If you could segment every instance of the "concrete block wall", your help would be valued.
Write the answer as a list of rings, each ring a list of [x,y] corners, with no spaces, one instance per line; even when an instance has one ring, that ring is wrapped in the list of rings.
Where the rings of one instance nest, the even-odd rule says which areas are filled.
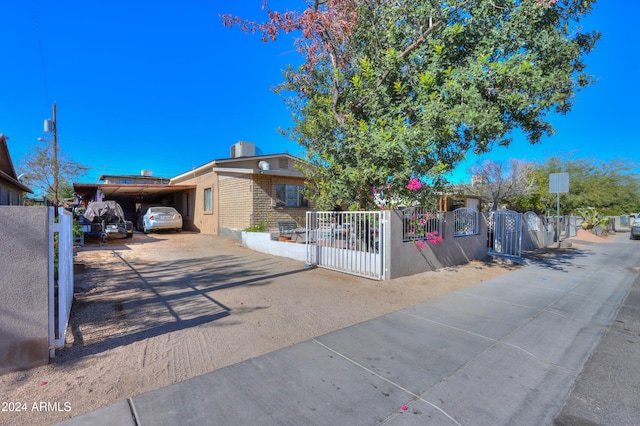
[[[24,369],[49,363],[49,295],[48,208],[40,207],[0,206],[0,297],[0,374],[11,371]]]

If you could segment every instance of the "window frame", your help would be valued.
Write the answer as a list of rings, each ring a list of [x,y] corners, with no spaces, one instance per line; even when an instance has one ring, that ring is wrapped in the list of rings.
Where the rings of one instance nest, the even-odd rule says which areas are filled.
[[[276,183],[275,187],[274,208],[307,208],[309,204],[308,200],[303,196],[303,192],[306,188],[305,185],[278,183]]]
[[[205,187],[203,190],[203,211],[206,213],[213,213],[213,188],[211,187]]]

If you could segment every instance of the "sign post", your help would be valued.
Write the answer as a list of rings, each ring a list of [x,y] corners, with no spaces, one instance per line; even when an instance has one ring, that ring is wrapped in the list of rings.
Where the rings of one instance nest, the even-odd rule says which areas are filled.
[[[549,175],[549,193],[557,193],[557,215],[556,234],[558,245],[560,249],[560,193],[569,193],[569,173],[565,172],[559,173],[553,173]]]

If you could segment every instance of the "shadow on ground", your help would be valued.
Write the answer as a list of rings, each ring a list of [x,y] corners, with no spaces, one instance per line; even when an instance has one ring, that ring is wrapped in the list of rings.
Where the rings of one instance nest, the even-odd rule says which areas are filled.
[[[96,265],[78,265],[76,277],[76,291],[69,325],[72,335],[67,338],[68,344],[54,359],[54,363],[66,363],[145,339],[215,321],[230,315],[231,309],[216,299],[214,292],[235,287],[268,285],[276,278],[300,273],[309,270],[303,268],[275,272],[269,259],[252,259],[250,263],[246,258],[233,255],[222,255],[162,262],[130,261],[114,250],[104,251],[104,256],[110,255],[104,262]],[[263,309],[258,306],[251,310]]]
[[[587,257],[588,249],[571,247],[545,247],[524,252],[523,257],[527,263],[537,265],[541,267],[549,268],[561,272],[567,272],[567,267],[571,266],[581,268],[580,261]]]

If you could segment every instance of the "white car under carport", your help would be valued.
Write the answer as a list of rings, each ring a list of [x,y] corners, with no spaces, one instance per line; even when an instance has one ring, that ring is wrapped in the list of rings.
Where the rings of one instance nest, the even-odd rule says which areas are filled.
[[[145,213],[140,219],[141,225],[140,229],[146,234],[153,231],[166,230],[174,230],[177,232],[182,232],[183,222],[182,216],[174,207],[160,206],[155,207],[149,207]]]

